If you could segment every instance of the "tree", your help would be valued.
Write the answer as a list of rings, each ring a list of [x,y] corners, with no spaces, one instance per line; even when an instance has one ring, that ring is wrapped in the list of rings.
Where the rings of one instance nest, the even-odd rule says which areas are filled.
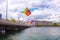
[[[58,26],[58,24],[57,23],[53,23],[53,26]]]
[[[13,18],[11,18],[12,23],[13,22],[15,22],[17,21]]]

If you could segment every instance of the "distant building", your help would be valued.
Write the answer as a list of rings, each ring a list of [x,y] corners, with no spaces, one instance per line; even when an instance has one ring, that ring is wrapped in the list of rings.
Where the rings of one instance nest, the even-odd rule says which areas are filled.
[[[53,22],[49,21],[33,21],[33,24],[36,25],[53,25]]]
[[[2,14],[0,14],[0,19],[2,19]]]

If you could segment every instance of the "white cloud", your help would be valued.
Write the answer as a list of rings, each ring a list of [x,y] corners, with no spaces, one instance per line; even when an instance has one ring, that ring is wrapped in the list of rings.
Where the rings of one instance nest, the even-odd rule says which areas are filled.
[[[33,7],[40,9],[38,10],[34,10],[30,16],[28,17],[27,17],[22,14],[23,16],[19,19],[24,19],[24,17],[28,18],[32,17],[30,18],[34,19],[34,16],[39,15],[43,16],[46,15],[51,15],[46,17],[49,17],[51,19],[45,19],[44,17],[44,20],[52,20],[59,21],[60,19],[60,0],[36,0],[38,1],[32,0],[8,0],[8,18],[12,17],[16,19],[18,18],[18,16],[19,12],[21,16],[20,10],[21,11],[23,11],[27,5],[28,6],[30,10],[30,8],[35,8]],[[0,9],[0,13],[4,14],[3,15],[3,18],[7,17],[6,16],[6,4],[7,0],[3,1],[5,0],[1,0],[0,6],[1,4]],[[48,8],[45,7],[48,6]],[[43,10],[41,10],[42,7]]]
[[[1,4],[0,2],[0,13],[2,14],[2,18],[4,18],[5,20],[6,16],[6,1],[4,0],[0,0]]]
[[[42,19],[37,19],[37,20],[51,20],[51,21],[58,21],[60,18],[59,17],[60,17],[60,15],[59,12],[56,11],[55,10],[51,10],[51,9],[46,9],[42,11],[42,10],[36,10],[32,12],[32,14],[30,16],[32,16],[34,18],[34,16],[38,16],[39,17],[39,14]],[[45,17],[45,15],[47,16]],[[47,18],[48,17],[48,19]],[[50,15],[50,16],[49,16]],[[41,16],[42,16],[42,17]],[[43,18],[44,17],[44,18]]]

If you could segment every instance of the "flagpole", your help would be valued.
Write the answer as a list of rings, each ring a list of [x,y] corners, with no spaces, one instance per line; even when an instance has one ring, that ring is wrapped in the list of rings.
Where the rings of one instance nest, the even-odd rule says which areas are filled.
[[[19,13],[18,15],[18,22],[19,20]]]
[[[18,14],[18,22],[19,20],[22,16],[21,14]]]
[[[6,19],[8,19],[8,0],[7,0],[6,5]]]
[[[19,13],[18,16],[18,20],[19,22],[20,15]]]

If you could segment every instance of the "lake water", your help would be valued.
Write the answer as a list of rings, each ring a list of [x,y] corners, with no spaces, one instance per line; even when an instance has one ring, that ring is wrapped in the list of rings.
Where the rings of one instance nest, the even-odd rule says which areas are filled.
[[[30,27],[32,28],[28,28],[24,30],[13,35],[11,33],[10,35],[6,37],[7,36],[3,37],[0,37],[0,40],[60,40],[60,27]]]

